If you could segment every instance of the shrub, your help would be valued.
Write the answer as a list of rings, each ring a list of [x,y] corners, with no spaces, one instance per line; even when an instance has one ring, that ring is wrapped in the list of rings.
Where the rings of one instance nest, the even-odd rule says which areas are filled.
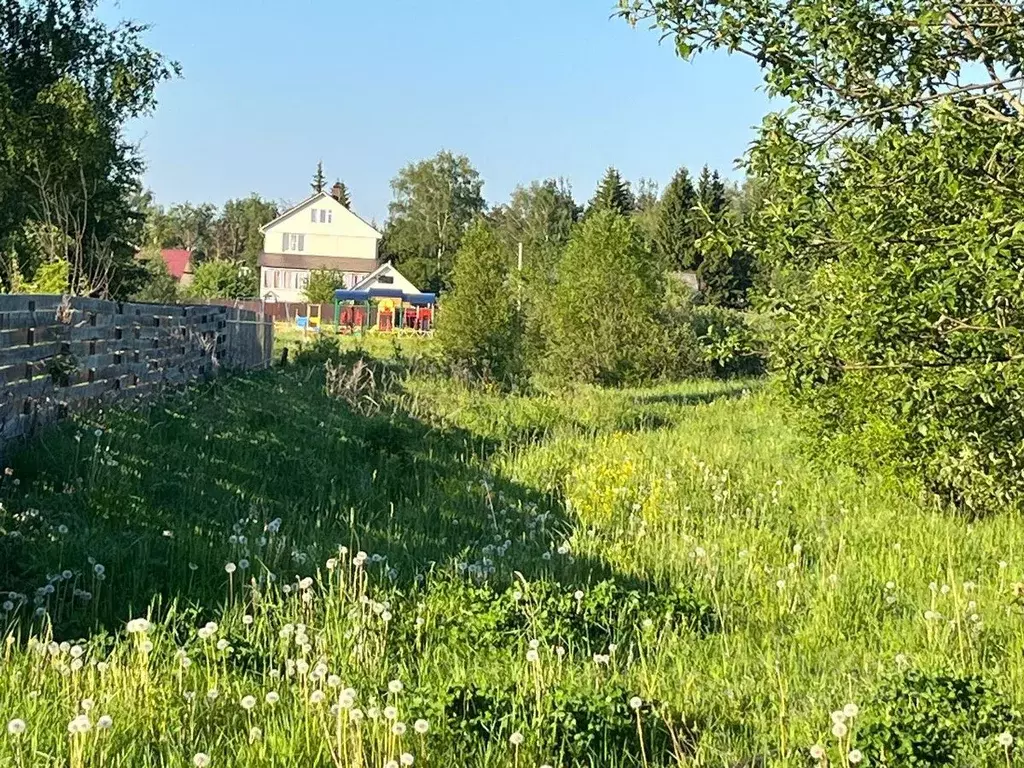
[[[258,280],[255,270],[244,263],[223,259],[216,259],[203,262],[196,268],[193,281],[189,288],[189,293],[193,296],[201,298],[217,298],[240,299],[255,296],[258,291]]]
[[[309,280],[304,293],[306,300],[311,303],[325,304],[334,302],[335,291],[345,286],[344,273],[334,270],[313,270],[310,274]]]
[[[904,766],[980,765],[1002,763],[1003,754],[997,740],[1000,733],[1017,730],[1019,717],[1004,698],[983,678],[969,675],[933,674],[913,670],[886,679],[865,710],[866,724],[857,734],[857,743],[869,764]]]
[[[518,379],[523,370],[524,335],[521,315],[517,308],[514,289],[510,279],[507,256],[497,235],[483,221],[478,221],[467,232],[456,256],[452,276],[453,290],[445,296],[439,309],[435,335],[443,356],[454,369],[463,369],[483,380],[510,383]]]
[[[776,130],[772,143],[761,150],[764,167],[782,169],[772,178],[771,201],[762,217],[761,243],[776,278],[769,308],[773,312],[772,359],[791,395],[812,414],[811,423],[835,455],[867,463],[887,460],[923,482],[940,500],[975,514],[1024,505],[1024,390],[1022,330],[1024,319],[1024,201],[1011,191],[1024,184],[1024,126],[998,124],[939,106],[922,126],[908,133],[902,125],[849,146],[821,182],[809,148]]]
[[[660,321],[664,310],[665,290],[664,271],[660,261],[642,247],[636,225],[629,219],[609,210],[592,213],[576,229],[559,265],[558,280],[550,313],[549,368],[560,380],[615,385],[646,381],[660,376],[663,368],[667,343],[664,327]]]

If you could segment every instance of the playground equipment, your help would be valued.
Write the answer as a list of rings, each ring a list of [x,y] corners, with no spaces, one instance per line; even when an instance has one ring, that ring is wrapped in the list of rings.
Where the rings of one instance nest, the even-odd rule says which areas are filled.
[[[322,325],[322,309],[320,304],[307,304],[306,315],[296,315],[296,326],[303,331],[303,336],[308,331],[320,333]]]
[[[378,331],[388,332],[404,329],[426,332],[432,329],[437,295],[430,293],[409,293],[393,288],[376,287],[365,290],[339,290],[335,292],[335,328],[340,333],[343,327],[352,333],[362,333],[374,326]]]

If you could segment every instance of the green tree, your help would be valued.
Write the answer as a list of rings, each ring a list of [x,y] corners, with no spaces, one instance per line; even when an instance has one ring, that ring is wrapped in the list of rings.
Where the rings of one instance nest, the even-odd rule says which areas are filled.
[[[178,285],[169,272],[166,265],[161,256],[159,249],[150,247],[144,250],[137,257],[145,269],[146,279],[142,287],[131,297],[135,301],[167,304],[176,302],[178,296]]]
[[[713,230],[726,214],[728,210],[728,202],[725,185],[717,171],[712,171],[706,164],[702,169],[699,177],[696,191],[697,203],[701,210],[693,212],[695,228],[698,238]]]
[[[551,312],[549,357],[550,371],[563,381],[579,381],[613,385],[640,381],[654,377],[664,359],[666,340],[659,317],[665,301],[665,269],[643,248],[634,221],[612,210],[603,210],[588,216],[574,232],[561,262]]]
[[[154,108],[156,85],[175,74],[178,68],[141,44],[145,26],[129,22],[109,26],[96,16],[97,0],[5,0],[0,3],[0,252],[18,248],[26,222],[35,221],[60,229],[68,238],[69,287],[101,294],[127,295],[142,274],[134,261],[134,243],[139,242],[141,220],[133,206],[142,161],[135,146],[123,137],[124,124]],[[38,265],[26,262],[20,265],[31,275]]]
[[[666,188],[661,201],[653,245],[655,251],[671,269],[680,270],[694,269],[698,264],[698,254],[694,244],[698,238],[694,210],[697,204],[697,195],[686,168],[680,167]]]
[[[482,181],[467,157],[443,151],[433,158],[407,165],[391,183],[394,199],[389,207],[389,219],[386,232],[388,248],[408,278],[422,288],[441,289],[446,285],[451,272],[453,255],[460,245],[463,234],[476,216],[483,211]]]
[[[315,193],[323,192],[326,184],[326,178],[323,167],[323,162],[319,160],[311,185],[312,191]]]
[[[547,310],[551,304],[558,263],[572,230],[580,215],[580,209],[574,199],[569,184],[561,179],[550,179],[515,188],[508,203],[494,209],[489,216],[502,240],[510,265],[516,267],[515,282],[516,298],[522,308],[527,336],[526,349],[527,366],[535,366],[543,354]],[[518,250],[521,245],[523,253],[522,271],[518,271]]]
[[[221,213],[211,224],[212,251],[215,258],[239,260],[255,269],[258,257],[263,248],[264,238],[259,229],[279,216],[278,206],[273,202],[264,199],[256,193],[252,193],[248,197],[226,201]]]
[[[722,217],[716,222],[709,221],[710,230],[697,243],[697,250],[700,255],[700,262],[697,273],[702,293],[706,302],[712,305],[734,309],[746,309],[749,303],[749,293],[753,285],[755,266],[754,258],[744,243],[742,236],[736,231],[737,223],[730,217]]]
[[[215,259],[204,261],[195,270],[193,281],[188,288],[191,296],[208,299],[213,298],[236,299],[252,298],[258,294],[258,279],[256,271],[248,265],[236,261]]]
[[[1024,165],[1024,104],[1018,96],[1024,36],[1024,9],[1004,0],[977,5],[926,0],[911,7],[816,0],[767,5],[753,0],[724,0],[708,6],[685,0],[624,0],[621,10],[632,23],[650,19],[671,37],[684,57],[717,47],[752,57],[762,67],[768,96],[785,98],[793,107],[765,119],[748,159],[748,173],[758,179],[759,201],[746,235],[771,283],[760,304],[771,313],[770,354],[783,383],[817,429],[823,445],[850,462],[889,461],[945,502],[977,513],[1009,507],[1024,508],[1024,482],[1018,458],[1024,445],[1024,378],[1020,361],[1024,359],[1024,214],[1019,193]]]
[[[659,184],[653,180],[641,177],[638,182],[633,215],[645,247],[649,250],[653,250],[657,232],[660,215]]]
[[[320,304],[333,303],[335,291],[345,286],[344,272],[332,270],[313,270],[304,293],[307,302]]]
[[[217,207],[211,203],[194,204],[186,202],[171,207],[166,213],[166,224],[170,236],[161,247],[181,248],[194,253],[199,261],[208,255],[216,257],[214,252],[215,224],[217,213]]]
[[[623,179],[617,169],[609,167],[587,209],[587,215],[603,211],[612,211],[624,216],[632,214],[636,207],[636,200],[630,188],[629,182]]]
[[[437,342],[448,361],[456,367],[466,369],[485,380],[511,383],[519,377],[523,368],[523,325],[514,294],[506,250],[497,234],[483,220],[479,220],[466,232],[461,246],[455,257],[451,290],[444,298],[439,309],[436,331]]]
[[[337,180],[332,190],[332,195],[346,208],[351,208],[351,203],[350,194],[346,185],[342,181]]]

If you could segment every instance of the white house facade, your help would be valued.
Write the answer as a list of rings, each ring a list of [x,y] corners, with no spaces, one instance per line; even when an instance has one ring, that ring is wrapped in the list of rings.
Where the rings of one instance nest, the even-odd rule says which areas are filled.
[[[262,227],[264,246],[259,258],[260,276],[260,296],[268,301],[301,302],[307,300],[304,293],[313,270],[331,270],[344,274],[345,287],[353,287],[378,269],[378,249],[382,234],[342,204],[335,196],[339,191],[336,186],[333,191],[317,193]]]

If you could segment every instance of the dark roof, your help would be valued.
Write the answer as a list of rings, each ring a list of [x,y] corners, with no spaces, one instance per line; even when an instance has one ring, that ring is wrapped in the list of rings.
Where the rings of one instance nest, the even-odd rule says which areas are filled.
[[[317,256],[297,253],[283,254],[262,252],[259,257],[258,264],[263,267],[317,270],[332,270],[369,273],[378,267],[376,259],[368,259],[344,257]]]

